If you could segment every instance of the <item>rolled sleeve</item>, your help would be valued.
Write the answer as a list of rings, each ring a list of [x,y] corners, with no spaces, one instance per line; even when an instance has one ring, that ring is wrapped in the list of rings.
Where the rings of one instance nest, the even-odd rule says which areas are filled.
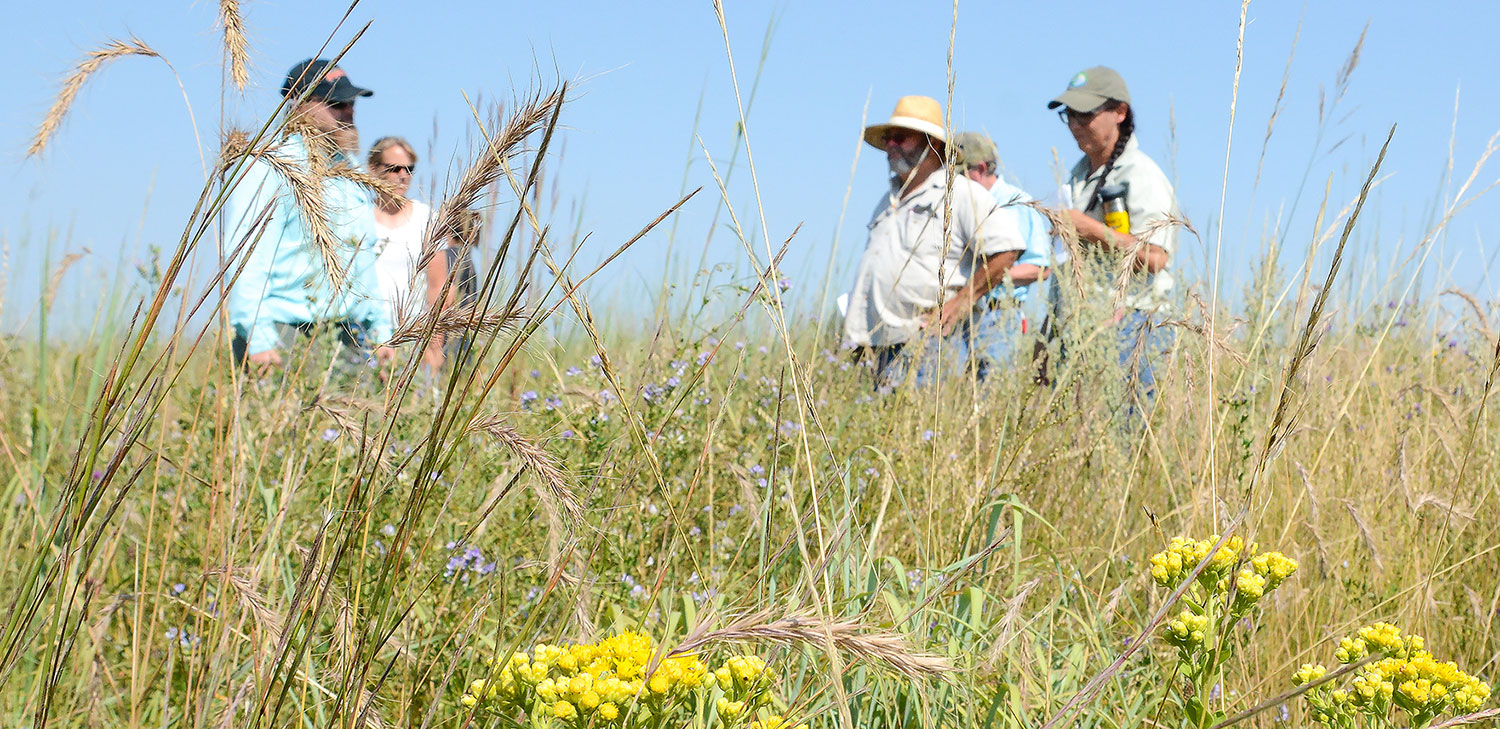
[[[967,178],[962,177],[955,180],[954,196],[957,232],[978,256],[987,257],[1006,252],[1024,250],[1026,243],[1020,229],[1019,217],[1014,206],[1001,206],[985,188]]]
[[[1172,189],[1165,179],[1157,180],[1145,175],[1140,180],[1133,180],[1126,197],[1132,232],[1138,240],[1160,247],[1170,255],[1174,252],[1175,247],[1177,223],[1173,220],[1176,216],[1176,204]]]

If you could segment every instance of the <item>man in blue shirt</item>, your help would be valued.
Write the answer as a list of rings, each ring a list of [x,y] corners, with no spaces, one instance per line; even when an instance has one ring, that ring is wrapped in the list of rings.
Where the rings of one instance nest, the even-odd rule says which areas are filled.
[[[985,331],[983,336],[986,364],[992,366],[1002,364],[1009,358],[1019,337],[1027,331],[1027,322],[1020,307],[1027,299],[1035,283],[1047,277],[1051,260],[1050,226],[1039,212],[1026,204],[1035,198],[999,177],[997,147],[989,137],[977,132],[964,132],[953,137],[954,157],[959,172],[988,189],[1006,215],[1020,232],[1026,247],[1008,271],[1008,281],[991,289],[986,303],[990,310],[981,323]]]
[[[281,90],[291,101],[289,132],[280,143],[252,158],[236,179],[227,182],[232,188],[224,213],[227,249],[249,251],[225,305],[235,332],[234,356],[258,372],[283,365],[287,350],[298,345],[300,337],[336,333],[345,355],[363,359],[373,344],[387,341],[393,333],[388,309],[379,299],[374,263],[374,199],[370,191],[353,180],[328,172],[341,164],[359,170],[358,137],[354,122],[354,101],[373,92],[353,85],[345,72],[328,61],[309,59],[292,67]],[[394,359],[394,349],[379,345],[373,352],[382,364]],[[287,174],[301,177],[300,201],[292,186],[299,183]],[[312,210],[308,200],[320,198],[322,210]],[[308,149],[310,144],[331,150],[331,155]],[[309,141],[302,132],[324,136]]]

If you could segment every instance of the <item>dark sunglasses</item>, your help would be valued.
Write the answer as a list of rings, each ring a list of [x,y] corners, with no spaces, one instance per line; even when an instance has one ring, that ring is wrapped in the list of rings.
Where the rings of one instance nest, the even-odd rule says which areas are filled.
[[[1084,124],[1088,124],[1098,114],[1099,110],[1087,112],[1081,112],[1068,108],[1058,110],[1058,117],[1064,124],[1068,124],[1074,121]]]
[[[404,172],[409,175],[414,173],[415,165],[398,165],[382,164],[383,169],[387,172]]]

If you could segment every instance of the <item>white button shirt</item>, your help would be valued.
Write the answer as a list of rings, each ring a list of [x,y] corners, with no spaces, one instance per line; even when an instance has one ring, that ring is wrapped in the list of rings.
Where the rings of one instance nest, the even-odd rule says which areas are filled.
[[[1175,252],[1178,225],[1168,220],[1179,217],[1173,188],[1160,167],[1139,149],[1136,137],[1132,135],[1108,176],[1108,185],[1121,184],[1126,185],[1126,205],[1129,216],[1130,232],[1137,240],[1161,247],[1168,255],[1166,267],[1154,274],[1136,270],[1125,292],[1124,305],[1129,308],[1149,311],[1166,309],[1174,280],[1170,270]],[[1091,171],[1089,159],[1085,156],[1072,169],[1069,181],[1073,205],[1095,220],[1103,221],[1103,205],[1092,204],[1104,167]]]
[[[845,320],[845,339],[857,346],[890,346],[918,338],[924,315],[939,306],[966,283],[985,258],[1002,252],[1026,250],[1026,242],[1020,230],[1017,208],[1002,208],[985,187],[961,175],[955,175],[948,212],[950,237],[944,238],[945,195],[948,182],[945,171],[937,171],[904,198],[896,200],[894,192],[884,195],[869,224],[869,239],[857,270]]]

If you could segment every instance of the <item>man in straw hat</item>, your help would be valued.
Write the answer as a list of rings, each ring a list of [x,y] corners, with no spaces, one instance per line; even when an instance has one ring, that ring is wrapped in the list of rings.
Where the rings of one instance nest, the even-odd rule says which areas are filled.
[[[354,85],[342,69],[323,59],[308,59],[292,67],[281,88],[288,110],[283,137],[272,149],[254,155],[238,176],[225,182],[231,190],[224,214],[226,245],[246,258],[225,304],[235,333],[234,358],[260,373],[283,365],[290,351],[307,349],[304,338],[330,342],[344,364],[357,367],[369,361],[370,348],[392,336],[392,324],[387,307],[380,301],[372,247],[375,240],[374,195],[339,169],[360,170],[354,102],[373,93]],[[374,346],[375,359],[390,362],[396,353],[388,346]],[[311,189],[299,199],[295,189]],[[308,205],[309,198],[319,200],[320,206]]]
[[[923,385],[951,367],[966,365],[971,353],[985,351],[979,304],[1027,247],[1013,216],[1004,211],[984,187],[962,175],[945,174],[946,134],[940,103],[928,96],[906,96],[899,100],[889,121],[866,128],[864,141],[886,153],[891,176],[889,193],[883,195],[868,226],[870,236],[858,267],[845,318],[845,338],[874,359],[877,387],[888,388],[912,376]]]

